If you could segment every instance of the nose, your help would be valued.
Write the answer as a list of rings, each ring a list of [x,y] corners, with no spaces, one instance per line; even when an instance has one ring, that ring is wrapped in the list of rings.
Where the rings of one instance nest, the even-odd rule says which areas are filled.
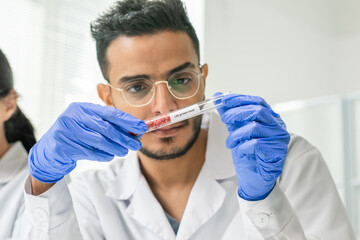
[[[154,112],[156,116],[170,112],[176,110],[177,108],[176,100],[167,87],[167,81],[159,81],[155,83],[155,95],[153,100],[152,103],[153,112]]]

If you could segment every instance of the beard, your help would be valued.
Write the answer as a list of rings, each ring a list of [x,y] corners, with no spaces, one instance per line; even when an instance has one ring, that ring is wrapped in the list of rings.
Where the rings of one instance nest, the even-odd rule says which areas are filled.
[[[152,151],[146,148],[147,147],[142,147],[139,151],[146,156],[153,159],[160,160],[169,160],[177,158],[182,156],[186,154],[192,147],[196,141],[199,135],[201,130],[201,125],[202,117],[201,115],[199,116],[194,118],[194,121],[192,129],[192,135],[188,142],[184,146],[180,147],[171,147],[170,150],[164,150]],[[161,142],[169,145],[174,141],[172,136],[167,138],[163,138],[162,137]],[[189,120],[186,120],[184,127],[188,126],[189,124]]]

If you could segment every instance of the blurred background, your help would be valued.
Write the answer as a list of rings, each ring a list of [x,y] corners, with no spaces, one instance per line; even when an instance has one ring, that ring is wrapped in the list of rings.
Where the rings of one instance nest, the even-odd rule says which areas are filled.
[[[210,68],[206,94],[210,96],[217,91],[225,91],[262,96],[280,113],[288,126],[288,130],[306,138],[321,151],[333,176],[358,236],[360,229],[360,13],[360,0],[309,0],[297,1],[275,0],[186,0],[186,4],[190,18],[196,28],[201,45],[201,55],[202,63],[208,63]],[[0,47],[9,59],[14,71],[16,89],[21,96],[19,104],[31,120],[36,128],[36,134],[39,139],[72,101],[83,101],[101,103],[96,93],[96,84],[104,81],[97,63],[94,43],[90,36],[89,23],[93,20],[114,1],[108,0],[0,0]]]

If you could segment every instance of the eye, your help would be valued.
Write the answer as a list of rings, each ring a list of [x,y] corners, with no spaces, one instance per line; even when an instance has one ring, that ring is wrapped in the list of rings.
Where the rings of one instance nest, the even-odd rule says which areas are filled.
[[[181,78],[177,78],[175,82],[175,84],[183,85],[187,85],[191,80],[191,78],[189,77],[183,77]]]
[[[140,92],[146,88],[142,85],[140,84],[136,85],[134,85],[130,87],[128,87],[127,91],[131,93],[136,93]]]
[[[133,80],[135,81],[128,82],[124,88],[125,89],[127,93],[134,94],[142,93],[148,91],[152,87],[150,82],[146,80]]]

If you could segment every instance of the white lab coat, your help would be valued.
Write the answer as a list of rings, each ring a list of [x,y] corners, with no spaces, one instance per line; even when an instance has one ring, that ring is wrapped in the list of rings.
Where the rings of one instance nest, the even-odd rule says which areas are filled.
[[[355,240],[354,234],[333,181],[323,159],[317,149],[312,146],[302,138],[292,135],[284,170],[275,187],[268,197],[262,201],[250,202],[240,199],[237,194],[237,181],[232,161],[231,152],[224,146],[228,133],[217,115],[213,114],[210,123],[205,163],[193,187],[176,237],[167,219],[161,206],[153,194],[139,168],[137,155],[134,151],[125,159],[115,159],[106,170],[91,170],[71,182],[71,196],[64,179],[42,195],[37,197],[30,195],[31,187],[28,179],[25,187],[27,192],[25,200],[26,204],[24,228],[24,239],[108,239],[170,240],[201,239],[294,239]]]
[[[20,141],[11,144],[10,148],[0,160],[0,240],[17,238],[20,231],[21,217],[24,210],[24,199],[23,194],[24,182],[29,174],[27,168],[27,152]]]

